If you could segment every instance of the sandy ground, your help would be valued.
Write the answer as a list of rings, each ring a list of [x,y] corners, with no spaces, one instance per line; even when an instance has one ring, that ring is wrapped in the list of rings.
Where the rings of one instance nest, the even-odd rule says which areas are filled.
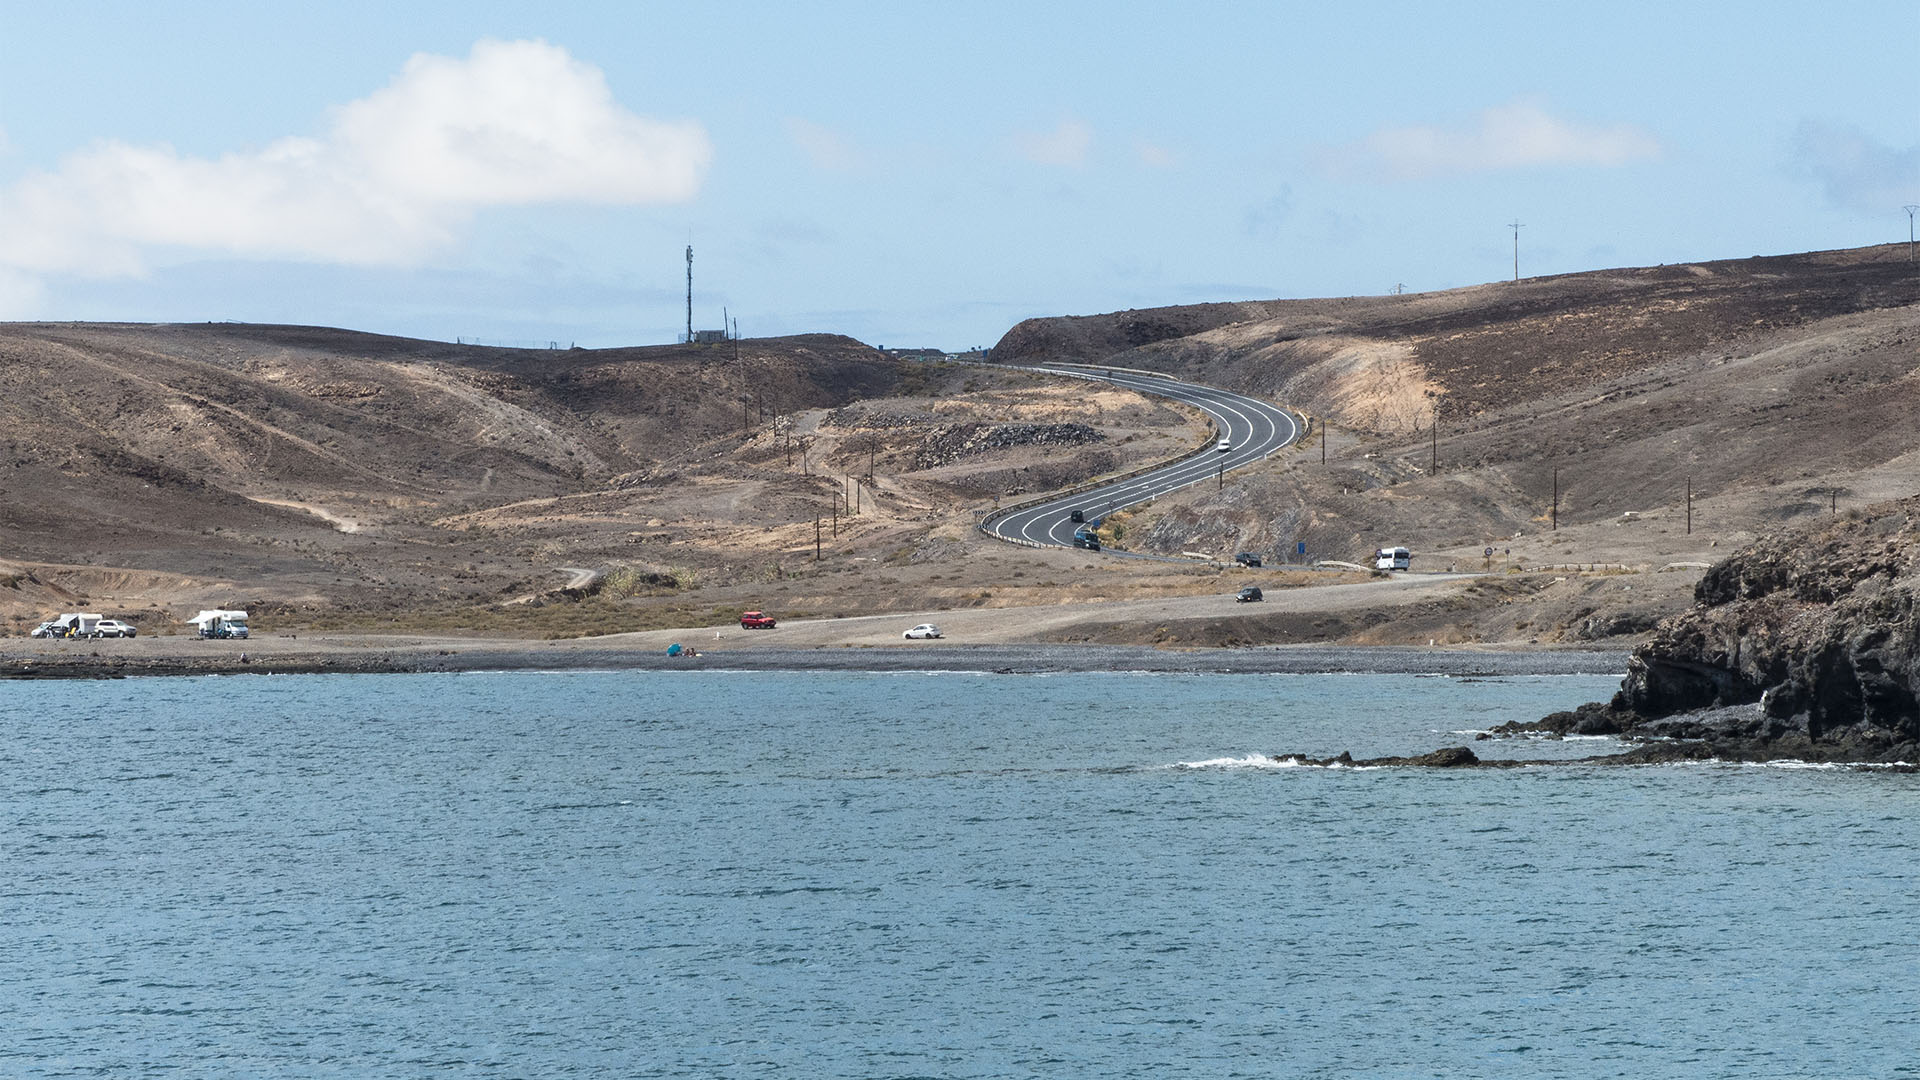
[[[1177,650],[1134,645],[1052,644],[1041,639],[1079,624],[1209,618],[1250,610],[1226,595],[1091,604],[998,608],[792,621],[771,630],[744,630],[735,624],[547,641],[371,634],[265,634],[246,641],[212,641],[179,635],[74,642],[13,637],[0,646],[0,677],[112,677],[128,675],[612,668],[705,668],[898,670],[1432,671],[1457,673],[1608,672],[1624,670],[1624,651],[1497,647],[1449,648],[1372,648],[1309,646]],[[1304,612],[1413,603],[1456,592],[1472,575],[1415,575],[1374,582],[1270,593],[1267,608]],[[938,641],[905,641],[901,632],[918,622],[936,622],[946,635]],[[699,655],[668,657],[667,647],[677,643]]]

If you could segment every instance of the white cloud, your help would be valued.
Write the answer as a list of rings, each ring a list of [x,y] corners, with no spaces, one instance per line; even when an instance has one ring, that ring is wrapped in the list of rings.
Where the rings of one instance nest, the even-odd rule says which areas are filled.
[[[1024,132],[1017,135],[1015,141],[1016,147],[1022,156],[1035,163],[1053,166],[1079,166],[1084,164],[1093,141],[1093,130],[1082,121],[1069,119],[1063,121],[1051,132]]]
[[[155,249],[185,249],[220,255],[373,265],[412,265],[454,242],[474,213],[487,207],[563,202],[627,205],[685,200],[696,193],[713,151],[698,124],[660,122],[637,116],[614,100],[600,70],[543,41],[485,41],[463,59],[417,54],[388,86],[335,110],[324,136],[282,138],[259,150],[207,159],[182,156],[170,147],[103,142],[67,157],[56,171],[32,174],[0,193],[0,262],[33,273],[62,272],[100,276],[140,273]]]
[[[1865,213],[1889,213],[1906,204],[1920,203],[1920,144],[1902,149],[1881,144],[1855,127],[1810,120],[1801,123],[1793,140],[1792,155],[1795,171],[1822,184],[1830,201],[1837,206]]]
[[[1632,125],[1591,126],[1555,117],[1538,104],[1522,100],[1483,111],[1471,127],[1458,129],[1423,126],[1383,129],[1360,141],[1325,150],[1319,162],[1330,173],[1348,178],[1378,180],[1417,180],[1431,177],[1531,167],[1573,165],[1617,166],[1660,154],[1658,140]]]
[[[866,157],[846,136],[834,130],[801,118],[790,118],[785,122],[789,137],[801,149],[816,168],[832,172],[854,172],[866,167]]]

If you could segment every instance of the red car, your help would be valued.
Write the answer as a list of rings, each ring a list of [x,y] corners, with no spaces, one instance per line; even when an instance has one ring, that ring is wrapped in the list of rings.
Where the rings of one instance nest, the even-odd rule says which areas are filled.
[[[748,611],[742,613],[740,617],[740,624],[743,629],[773,629],[776,625],[776,620],[760,611]]]

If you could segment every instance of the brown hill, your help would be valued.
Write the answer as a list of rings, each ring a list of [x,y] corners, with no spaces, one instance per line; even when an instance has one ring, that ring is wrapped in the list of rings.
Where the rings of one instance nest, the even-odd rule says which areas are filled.
[[[12,324],[0,327],[0,378],[10,390],[0,402],[0,535],[10,558],[45,564],[103,564],[264,587],[267,578],[301,592],[370,584],[355,564],[388,540],[424,544],[419,530],[446,514],[605,487],[619,478],[672,467],[716,435],[741,429],[743,413],[827,407],[887,393],[901,382],[905,366],[849,339],[827,335],[748,341],[724,345],[591,350],[515,350],[452,345],[322,328],[273,326]],[[433,552],[430,542],[410,559],[420,571],[376,576],[399,588],[447,576],[424,564],[435,560],[500,565],[500,551]]]
[[[1920,273],[1901,246],[1567,275],[1427,294],[1209,305],[1024,322],[1009,332],[992,353],[998,363],[1064,359],[1163,371],[1271,397],[1314,415],[1328,430],[1328,463],[1321,468],[1317,443],[1288,473],[1254,477],[1210,499],[1204,492],[1143,524],[1141,545],[1171,552],[1209,535],[1268,551],[1306,541],[1310,552],[1361,552],[1394,541],[1462,563],[1490,545],[1503,555],[1518,537],[1533,562],[1632,562],[1698,556],[1688,546],[1743,539],[1772,523],[1913,491],[1920,429],[1910,421],[1920,403]],[[1691,535],[1685,510],[1689,485],[1695,498]]]
[[[82,606],[162,627],[201,606],[249,606],[282,628],[390,626],[548,635],[719,622],[746,606],[794,616],[1230,594],[1239,584],[1297,585],[1313,576],[1031,551],[987,542],[972,527],[997,501],[1166,458],[1207,435],[1195,416],[1148,398],[996,368],[899,359],[829,334],[706,345],[604,350],[500,350],[305,327],[14,324],[0,336],[0,620],[17,627]],[[1912,493],[1920,464],[1920,276],[1901,247],[1562,276],[1415,296],[1222,304],[1021,323],[995,349],[996,361],[1069,359],[1161,370],[1268,396],[1315,417],[1312,442],[1214,485],[1201,485],[1105,523],[1116,547],[1171,554],[1253,552],[1353,560],[1388,542],[1415,548],[1417,569],[1532,569],[1398,607],[1219,613],[1142,628],[1088,613],[1085,627],[1047,630],[1060,640],[1149,640],[1182,645],[1337,639],[1374,642],[1592,640],[1639,636],[1686,602],[1699,567],[1771,526]]]
[[[893,358],[845,337],[817,335],[700,345],[598,350],[502,350],[286,325],[0,325],[0,521],[0,617],[25,627],[57,610],[88,606],[163,625],[201,606],[240,605],[310,621],[343,611],[361,624],[499,603],[533,611],[545,598],[590,595],[608,584],[682,605],[711,585],[779,577],[779,563],[811,554],[818,518],[829,550],[850,543],[890,553],[925,540],[931,527],[1003,494],[1065,484],[1186,447],[1188,416],[1129,394],[1067,387],[1026,375]],[[539,632],[582,632],[594,626],[557,617]]]

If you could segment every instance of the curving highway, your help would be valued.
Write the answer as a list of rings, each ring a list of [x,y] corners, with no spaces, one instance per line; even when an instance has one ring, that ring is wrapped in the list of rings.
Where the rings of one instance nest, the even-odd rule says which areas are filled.
[[[1227,391],[1149,375],[1109,369],[1042,366],[1025,369],[1052,375],[1100,381],[1189,404],[1210,415],[1220,435],[1230,441],[1232,449],[1222,453],[1212,447],[1130,479],[1037,502],[989,520],[982,528],[1000,539],[1040,546],[1070,546],[1079,524],[1070,521],[1071,510],[1080,509],[1088,521],[1197,483],[1215,480],[1220,474],[1261,460],[1300,437],[1301,425],[1294,415],[1267,402]]]

